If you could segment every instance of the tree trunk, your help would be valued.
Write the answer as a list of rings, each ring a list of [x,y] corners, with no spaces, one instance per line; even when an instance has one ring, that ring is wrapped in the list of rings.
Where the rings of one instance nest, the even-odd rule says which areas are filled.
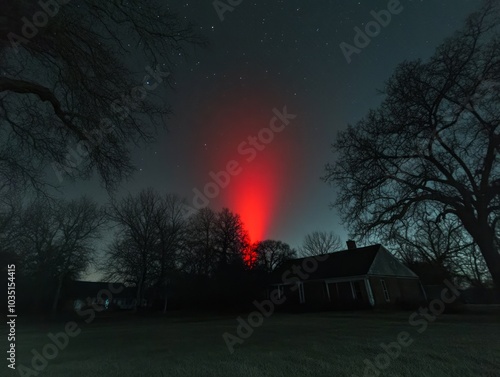
[[[500,292],[500,255],[493,239],[484,239],[478,242],[479,247],[482,254],[488,267],[489,271],[492,276],[493,281],[498,292]]]
[[[136,297],[136,301],[134,311],[137,311],[142,301],[142,296],[143,282],[143,278],[142,275],[137,285]]]
[[[165,292],[164,299],[164,303],[163,314],[165,314],[167,310],[167,306],[168,298],[167,292]]]
[[[475,224],[468,227],[468,230],[477,244],[485,261],[494,283],[497,292],[500,292],[500,254],[495,242],[495,231],[488,225],[486,221],[479,221]]]
[[[61,290],[63,281],[63,274],[58,280],[56,291],[53,302],[51,314],[53,318],[56,316],[57,312],[57,308],[59,300]]]

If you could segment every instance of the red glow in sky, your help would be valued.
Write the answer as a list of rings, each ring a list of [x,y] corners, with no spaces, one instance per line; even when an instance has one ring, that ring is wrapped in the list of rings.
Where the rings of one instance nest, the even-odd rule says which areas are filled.
[[[257,157],[255,161],[242,166],[244,169],[239,176],[234,178],[233,187],[228,191],[227,196],[228,206],[235,212],[239,214],[249,234],[251,245],[245,253],[244,260],[251,267],[256,257],[254,248],[255,243],[265,239],[267,235],[275,213],[277,198],[279,194],[279,177],[274,175],[263,155],[260,162]]]
[[[280,176],[275,169],[276,165],[276,161],[269,161],[264,154],[256,157],[254,161],[242,164],[243,169],[240,175],[234,178],[233,186],[228,191],[226,196],[229,208],[240,215],[248,231],[251,242],[257,242],[264,239],[274,216],[278,199],[280,187]]]
[[[290,143],[290,133],[287,129],[288,125],[280,132],[273,132],[271,142],[258,137],[262,129],[268,128],[274,116],[273,107],[282,110],[284,105],[277,100],[264,99],[263,96],[254,96],[251,100],[224,102],[223,106],[211,105],[203,116],[204,132],[198,136],[200,145],[207,145],[207,152],[203,161],[206,171],[216,173],[225,170],[229,161],[237,161],[239,173],[231,176],[231,181],[227,186],[221,189],[218,197],[213,199],[221,207],[227,207],[233,212],[239,214],[248,232],[251,244],[266,239],[271,225],[277,216],[276,212],[288,184],[289,167],[294,166],[292,149]],[[250,261],[254,253],[250,248],[245,258]],[[251,143],[251,137],[256,137],[259,147]],[[280,120],[276,125],[282,125]]]

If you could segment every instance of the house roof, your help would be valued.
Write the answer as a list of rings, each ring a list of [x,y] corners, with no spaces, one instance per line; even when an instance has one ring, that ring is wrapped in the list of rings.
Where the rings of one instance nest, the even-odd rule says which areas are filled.
[[[366,275],[389,275],[401,277],[409,277],[416,278],[417,276],[384,248],[380,243],[375,245],[340,251],[322,255],[315,257],[308,257],[289,260],[273,273],[272,281],[282,283],[286,278],[290,279],[296,275],[301,280],[316,280],[351,277]],[[299,267],[301,272],[305,278],[300,278],[299,274],[292,272]],[[316,269],[308,273],[307,270],[311,268],[317,264]],[[319,257],[320,260],[313,261],[312,260]]]

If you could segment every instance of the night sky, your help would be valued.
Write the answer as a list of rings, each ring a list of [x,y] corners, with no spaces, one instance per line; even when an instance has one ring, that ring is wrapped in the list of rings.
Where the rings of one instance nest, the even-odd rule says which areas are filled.
[[[329,148],[338,131],[362,118],[369,109],[378,105],[383,97],[378,94],[398,63],[406,60],[427,59],[441,42],[462,25],[464,18],[480,4],[472,0],[401,1],[403,11],[392,19],[360,54],[351,55],[352,62],[348,64],[339,46],[343,42],[353,44],[356,26],[364,29],[366,23],[374,19],[369,12],[387,9],[388,1],[306,0],[243,1],[230,12],[226,12],[222,23],[212,3],[208,1],[170,2],[172,8],[197,25],[209,43],[209,47],[193,49],[174,73],[175,90],[163,88],[154,93],[171,105],[174,115],[165,121],[168,129],[160,134],[156,143],[134,151],[134,160],[139,170],[131,181],[123,183],[118,194],[135,193],[150,185],[162,193],[178,193],[192,203],[194,187],[202,191],[206,183],[214,181],[208,173],[224,170],[229,161],[236,160],[241,171],[209,202],[214,210],[225,206],[241,214],[253,240],[278,239],[298,248],[305,234],[315,230],[334,230],[346,241],[348,231],[341,225],[337,211],[329,209],[329,203],[334,200],[335,190],[321,181],[324,164],[335,159]],[[267,126],[274,115],[273,108],[281,110],[285,107],[295,118],[254,156],[238,153],[238,146]],[[95,181],[66,184],[62,191],[66,197],[87,194],[103,203],[108,200],[108,194]]]

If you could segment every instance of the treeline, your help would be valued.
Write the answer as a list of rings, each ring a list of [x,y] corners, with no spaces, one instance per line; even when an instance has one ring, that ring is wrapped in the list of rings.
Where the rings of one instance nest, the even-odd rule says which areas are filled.
[[[217,306],[232,305],[247,303],[251,297],[264,288],[267,281],[266,275],[286,259],[294,256],[295,252],[285,243],[270,240],[251,245],[249,236],[239,215],[225,208],[218,212],[208,208],[202,209],[189,217],[186,202],[177,196],[169,194],[163,196],[149,188],[134,196],[129,196],[110,206],[109,218],[116,226],[114,240],[108,249],[102,268],[107,280],[117,280],[133,283],[137,288],[137,303],[147,296],[163,304],[169,296],[174,296],[174,304],[184,306],[201,305],[205,307],[212,304]],[[182,302],[175,302],[175,298],[182,298]]]
[[[146,299],[150,307],[159,310],[174,308],[240,308],[265,294],[272,272],[288,259],[293,257],[324,254],[345,249],[344,243],[332,232],[313,232],[306,235],[299,250],[295,250],[285,243],[277,240],[268,240],[252,243],[239,215],[226,208],[219,211],[205,208],[193,213],[182,198],[172,194],[163,195],[151,189],[146,189],[137,194],[115,199],[103,207],[87,197],[70,200],[56,200],[40,197],[28,203],[17,193],[1,194],[0,199],[0,261],[3,269],[10,264],[16,264],[17,306],[25,313],[54,313],[64,308],[69,300],[68,291],[69,283],[86,277],[92,269],[100,273],[104,281],[124,283],[133,289],[135,302],[139,305]],[[467,237],[460,225],[449,220],[438,223],[429,222],[424,214],[413,218],[413,223],[394,231],[389,237],[381,237],[386,245],[420,276],[423,284],[439,284],[445,279],[449,279],[459,286],[492,287],[492,280],[484,261],[474,242]],[[3,280],[8,276],[3,270]]]
[[[3,201],[0,227],[1,255],[6,262],[17,264],[18,303],[28,311],[53,313],[62,308],[67,283],[84,277],[92,266],[102,273],[105,281],[123,282],[136,288],[136,302],[141,303],[145,299],[165,308],[165,302],[177,307],[224,307],[248,304],[265,289],[269,274],[285,260],[296,255],[296,251],[281,241],[268,240],[252,244],[240,216],[226,208],[218,212],[206,207],[190,215],[184,199],[172,194],[162,195],[152,189],[146,189],[135,195],[130,195],[102,207],[87,197],[69,201],[40,198],[26,205],[14,194]]]

